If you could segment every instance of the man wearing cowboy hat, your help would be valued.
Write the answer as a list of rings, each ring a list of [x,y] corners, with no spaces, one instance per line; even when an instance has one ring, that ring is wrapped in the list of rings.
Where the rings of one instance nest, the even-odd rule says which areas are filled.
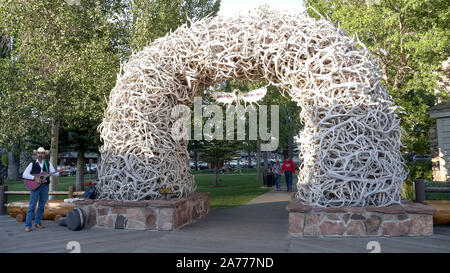
[[[35,219],[35,227],[40,229],[44,227],[41,222],[46,202],[48,197],[49,185],[48,179],[43,183],[36,189],[30,192],[30,200],[26,218],[25,231],[31,231],[32,222],[37,202],[39,201],[39,203]],[[43,172],[52,173],[56,171],[49,161],[45,160],[45,156],[50,152],[42,147],[39,147],[37,150],[32,151],[38,155],[36,161],[30,163],[25,170],[23,174],[23,178],[26,179],[34,180],[39,183],[41,181],[39,177],[34,175],[39,174]],[[54,176],[59,176],[59,172],[55,172],[57,173],[51,174]]]

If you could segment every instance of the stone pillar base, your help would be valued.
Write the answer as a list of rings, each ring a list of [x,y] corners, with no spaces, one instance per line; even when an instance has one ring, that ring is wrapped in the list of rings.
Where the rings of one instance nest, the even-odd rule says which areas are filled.
[[[87,218],[86,226],[102,228],[145,230],[163,230],[165,231],[178,229],[199,219],[206,215],[210,211],[209,193],[197,192],[192,195],[185,198],[173,200],[157,200],[135,201],[97,200],[92,200],[78,201],[74,202],[76,207],[83,209],[86,214]]]
[[[386,207],[377,207],[373,206],[359,207],[333,208],[317,208],[305,205],[296,200],[292,200],[286,208],[289,212],[289,234],[292,236],[314,236],[318,237],[327,236],[337,236],[341,237],[350,236],[408,236],[429,235],[433,235],[433,214],[437,211],[433,208],[419,203],[406,202],[400,205],[394,205]]]

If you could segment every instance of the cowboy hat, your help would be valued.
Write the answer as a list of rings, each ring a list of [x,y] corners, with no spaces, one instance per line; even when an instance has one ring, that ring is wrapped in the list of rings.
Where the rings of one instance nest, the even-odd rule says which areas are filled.
[[[49,151],[44,149],[43,147],[39,147],[37,150],[33,150],[34,153],[43,153],[48,154],[49,152]]]

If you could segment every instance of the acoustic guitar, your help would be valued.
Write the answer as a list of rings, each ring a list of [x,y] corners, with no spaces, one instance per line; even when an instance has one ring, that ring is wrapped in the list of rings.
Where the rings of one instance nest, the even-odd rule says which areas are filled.
[[[35,177],[38,177],[42,180],[38,183],[37,181],[28,179],[25,179],[24,182],[25,187],[29,190],[34,190],[38,188],[41,184],[46,183],[48,177],[56,173],[64,171],[72,167],[70,166],[68,166],[64,168],[54,172],[49,173],[45,172],[42,172],[38,174],[31,174]]]

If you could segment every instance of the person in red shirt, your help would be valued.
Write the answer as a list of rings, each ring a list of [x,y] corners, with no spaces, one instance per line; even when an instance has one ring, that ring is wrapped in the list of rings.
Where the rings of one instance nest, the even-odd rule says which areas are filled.
[[[284,172],[285,176],[285,179],[287,187],[287,191],[290,192],[292,191],[292,177],[294,173],[295,175],[295,166],[292,160],[286,156],[284,161],[283,164],[281,172],[283,174]]]

